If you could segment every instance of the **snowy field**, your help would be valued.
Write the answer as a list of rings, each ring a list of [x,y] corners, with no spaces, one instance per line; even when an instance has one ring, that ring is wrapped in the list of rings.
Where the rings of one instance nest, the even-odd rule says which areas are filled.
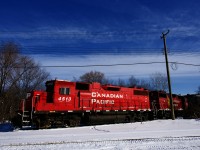
[[[22,150],[43,150],[47,149],[66,150],[64,149],[78,150],[82,149],[87,150],[131,150],[139,150],[174,149],[180,150],[184,149],[189,150],[200,150],[200,120],[181,120],[159,120],[146,122],[140,123],[142,122],[123,124],[108,125],[96,126],[92,126],[72,128],[68,128],[41,130],[16,130],[12,132],[0,132],[0,149],[3,150]]]

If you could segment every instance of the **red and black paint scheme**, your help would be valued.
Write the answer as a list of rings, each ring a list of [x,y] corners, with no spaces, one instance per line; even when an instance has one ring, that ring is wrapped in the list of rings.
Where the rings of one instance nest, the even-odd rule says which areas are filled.
[[[20,113],[22,117],[22,126],[28,125],[33,126],[37,128],[62,127],[67,126],[73,127],[74,126],[99,124],[114,123],[131,122],[143,120],[147,120],[155,118],[166,118],[170,116],[170,107],[168,96],[165,92],[151,91],[143,88],[131,87],[132,88],[110,85],[102,85],[99,83],[93,82],[95,83],[72,82],[64,80],[52,80],[46,82],[46,91],[34,91],[27,93],[26,99],[22,100],[20,109]],[[174,106],[176,111],[181,111],[187,107],[187,101],[184,100],[184,97],[176,96],[174,94]]]

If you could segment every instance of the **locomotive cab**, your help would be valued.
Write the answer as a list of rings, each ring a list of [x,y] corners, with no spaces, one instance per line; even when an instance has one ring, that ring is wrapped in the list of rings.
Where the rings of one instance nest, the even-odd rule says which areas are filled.
[[[46,91],[47,95],[46,99],[46,103],[45,105],[49,108],[46,110],[57,111],[64,111],[71,110],[73,108],[74,100],[76,95],[75,90],[75,84],[76,83],[65,80],[51,80],[46,82]]]
[[[70,101],[71,97],[70,96],[72,93],[73,95],[74,87],[73,83],[68,81],[62,80],[50,80],[52,81],[47,81],[46,84],[47,100],[46,98],[48,104],[49,103],[58,103],[66,101]]]
[[[149,94],[149,96],[151,104],[151,109],[153,110],[153,114],[154,118],[159,118],[157,119],[166,118],[170,118],[170,105],[168,96],[166,92],[162,91],[151,91]]]

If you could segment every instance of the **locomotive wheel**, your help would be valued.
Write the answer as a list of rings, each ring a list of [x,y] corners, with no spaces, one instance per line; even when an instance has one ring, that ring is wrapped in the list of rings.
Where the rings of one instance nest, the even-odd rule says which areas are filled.
[[[141,111],[139,115],[139,118],[141,122],[143,121],[147,121],[148,119],[148,113]]]
[[[34,120],[33,125],[34,125],[36,129],[46,129],[51,127],[51,123],[49,119],[45,116],[41,116],[37,118],[35,118],[35,122]]]
[[[143,121],[147,121],[148,119],[148,113],[144,113],[142,117],[143,119]]]
[[[67,123],[68,126],[71,127],[75,127],[80,126],[80,120],[69,120]]]
[[[35,127],[36,129],[40,129],[40,119],[36,119],[35,123]]]
[[[127,116],[125,118],[125,123],[130,123],[130,118],[131,117]]]
[[[132,114],[131,117],[130,123],[131,122],[136,122],[137,121],[137,117],[136,114]]]
[[[91,116],[87,114],[83,116],[85,117],[83,118],[82,118],[85,125],[92,125],[92,121],[90,117]]]
[[[120,123],[120,120],[116,114],[116,119],[115,117],[114,123]]]

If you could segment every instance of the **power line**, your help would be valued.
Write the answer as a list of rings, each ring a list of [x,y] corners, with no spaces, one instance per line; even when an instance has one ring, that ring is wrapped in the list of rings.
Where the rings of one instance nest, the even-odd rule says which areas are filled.
[[[85,49],[88,50],[101,50],[105,49],[112,50],[141,50],[145,51],[154,50],[161,50],[164,48],[158,47],[133,47],[131,46],[127,47],[121,46],[117,46],[113,47],[113,45],[109,46],[102,46],[102,43],[101,45],[95,44],[95,47],[81,46],[69,46],[61,44],[57,45],[56,44],[54,45],[44,45],[46,46],[40,45],[31,45],[33,46],[29,45],[26,46],[24,45],[20,47],[25,48],[37,49],[36,48],[42,49],[46,48],[51,49],[64,49],[64,48],[68,49],[85,50]],[[198,49],[175,49],[171,48],[173,49],[169,49],[170,53],[185,52],[183,53],[187,52],[191,53],[192,52],[200,52],[200,50]]]
[[[66,65],[60,66],[62,65],[52,66],[54,65],[50,66],[42,66],[40,67],[53,68],[71,68],[69,67],[73,68],[74,66],[74,68],[81,67],[79,68],[86,67],[104,67],[119,66],[126,66],[139,65],[143,65],[158,64],[165,64],[165,62],[146,62],[142,63],[132,63],[116,64],[106,64],[102,65],[104,64],[87,65]],[[172,62],[168,62],[170,63],[184,65],[198,67],[200,67],[200,64],[190,64],[186,63]]]
[[[42,48],[55,49],[55,48],[58,49],[67,48],[81,50],[85,49],[92,50],[100,50],[104,49],[115,50],[119,49],[120,50],[143,50],[147,51],[152,50],[161,50],[164,48],[158,47],[130,47],[132,46],[128,47],[118,46],[117,47],[109,46],[111,47],[107,46],[107,47],[100,45],[95,45],[95,47],[81,46],[70,46],[64,45],[58,44],[60,45],[50,45],[52,46],[47,45],[43,46],[44,45],[32,45],[22,46],[22,48],[29,48],[33,49],[38,48],[44,49]],[[183,52],[200,52],[200,50],[198,49],[169,49],[170,53]]]
[[[78,30],[76,31],[67,31],[63,29],[64,30],[58,30],[54,29],[56,30],[45,31],[47,30],[33,30],[9,31],[0,31],[0,37],[16,37],[16,36],[25,38],[26,39],[32,38],[34,37],[38,37],[57,38],[62,38],[65,36],[69,36],[73,37],[80,36],[85,36],[89,39],[97,36],[102,36],[102,38],[105,36],[111,37],[115,37],[121,35],[123,39],[125,35],[126,36],[137,38],[140,38],[149,37],[153,35],[159,35],[159,32],[161,31],[143,31],[125,30],[119,30],[101,31]],[[189,35],[185,35],[185,32],[179,32],[179,34],[175,34],[172,36],[170,37],[175,38],[181,38],[192,37]],[[198,36],[197,34],[196,36]]]
[[[198,67],[200,66],[200,64],[194,64],[182,63],[174,62],[170,62],[173,63],[183,65],[191,66]]]
[[[0,31],[1,34],[27,34],[25,35],[29,34],[34,35],[32,34],[39,35],[56,35],[54,34],[59,35],[76,35],[74,34],[81,35],[92,35],[90,34],[99,35],[109,35],[111,34],[116,35],[127,34],[134,35],[132,34],[139,35],[144,35],[155,34],[159,34],[159,32],[147,31],[146,32],[144,31],[125,30],[117,30],[101,31],[97,31],[81,30],[73,31],[57,30],[52,30],[48,31],[42,30],[24,30],[19,31]]]

